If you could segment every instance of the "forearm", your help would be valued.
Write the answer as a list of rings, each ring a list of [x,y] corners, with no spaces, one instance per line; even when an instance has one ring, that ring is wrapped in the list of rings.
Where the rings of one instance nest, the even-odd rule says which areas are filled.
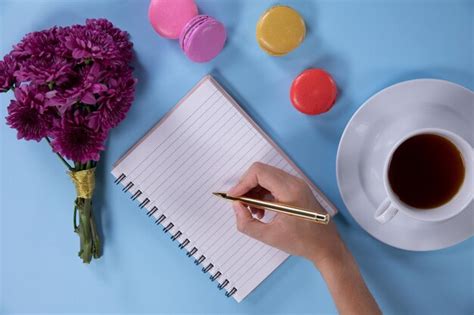
[[[360,273],[356,262],[352,255],[345,249],[334,259],[329,259],[322,263],[318,264],[314,263],[321,273],[328,286],[330,292],[335,302],[337,308],[340,314],[381,314],[379,307],[368,289]]]

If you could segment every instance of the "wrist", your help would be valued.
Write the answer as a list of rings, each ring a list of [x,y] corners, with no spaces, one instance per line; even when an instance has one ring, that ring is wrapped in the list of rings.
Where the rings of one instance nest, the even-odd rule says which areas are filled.
[[[346,247],[342,240],[338,239],[338,241],[334,243],[330,244],[330,247],[324,250],[316,249],[312,255],[308,257],[319,271],[323,274],[330,272],[330,271],[339,269],[345,265],[350,264],[353,260],[352,255]]]
[[[339,255],[333,255],[323,260],[315,261],[314,264],[319,270],[330,291],[340,314],[381,314],[379,307],[365,284],[355,260],[351,253],[345,248],[339,252]]]

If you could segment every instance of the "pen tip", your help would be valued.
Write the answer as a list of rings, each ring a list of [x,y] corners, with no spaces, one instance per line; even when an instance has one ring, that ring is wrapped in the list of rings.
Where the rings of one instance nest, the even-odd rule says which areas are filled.
[[[212,194],[218,197],[221,197],[223,198],[227,195],[225,193],[219,192],[213,192]]]

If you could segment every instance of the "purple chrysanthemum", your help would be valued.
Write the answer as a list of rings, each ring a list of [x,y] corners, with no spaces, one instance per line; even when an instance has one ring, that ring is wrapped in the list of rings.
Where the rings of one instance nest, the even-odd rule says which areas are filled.
[[[70,27],[69,31],[65,37],[65,45],[71,52],[71,57],[79,62],[86,62],[89,60],[111,66],[115,66],[123,64],[122,55],[112,36],[101,30],[80,25],[75,25]]]
[[[107,83],[106,82],[107,89],[99,94],[97,101],[100,106],[88,116],[89,126],[95,130],[108,130],[115,127],[125,118],[134,98],[136,79],[133,78],[132,69],[124,69],[121,75],[109,79]]]
[[[19,81],[29,81],[38,84],[51,84],[62,85],[70,79],[74,75],[73,72],[72,65],[67,60],[56,57],[41,59],[33,58],[24,62],[19,70],[15,72],[15,75]]]
[[[4,60],[0,60],[0,92],[4,92],[8,90],[13,87],[13,86],[16,82],[16,79],[14,75],[15,72],[18,68],[18,63],[17,63],[15,58],[14,58],[9,54],[2,59]]]
[[[36,89],[28,86],[22,86],[15,89],[16,100],[12,100],[7,108],[8,114],[6,118],[7,124],[11,127],[17,130],[17,138],[20,139],[40,141],[42,138],[51,134],[53,126],[58,117],[52,108],[45,107],[45,94]]]
[[[36,84],[64,84],[73,74],[73,68],[74,64],[69,61],[65,58],[67,50],[61,39],[69,28],[63,28],[53,27],[53,28],[37,32],[33,32],[26,35],[19,44],[15,46],[11,54],[17,61],[18,65],[18,69],[15,73],[16,79],[21,82],[32,82]]]
[[[44,60],[52,58],[56,56],[64,54],[65,50],[64,43],[60,40],[61,34],[67,29],[58,27],[54,27],[47,30],[29,33],[25,36],[19,44],[15,45],[11,54],[20,62],[34,58],[42,59]]]
[[[100,152],[105,149],[104,145],[107,135],[105,132],[98,132],[92,129],[87,126],[83,117],[82,117],[77,110],[74,114],[69,115],[73,117],[63,118],[61,125],[61,127],[56,129],[53,133],[53,137],[52,146],[54,151],[69,159],[77,162],[84,163],[91,160],[96,161],[100,160]]]
[[[128,33],[121,30],[105,19],[90,19],[83,25],[75,25],[68,27],[56,27],[46,30],[27,34],[0,63],[0,93],[14,88],[16,100],[12,101],[8,109],[7,124],[18,130],[18,137],[37,141],[46,136],[51,137],[54,150],[65,157],[83,164],[89,160],[98,160],[109,130],[123,120],[133,101],[136,81],[129,65],[133,55],[132,44],[128,39]]]
[[[82,67],[78,72],[78,80],[72,85],[67,88],[69,89],[58,89],[47,94],[51,97],[47,104],[51,105],[55,105],[61,113],[65,113],[73,104],[80,103],[87,105],[96,105],[97,101],[96,96],[97,94],[106,90],[107,89],[105,85],[101,83],[104,73],[97,62],[91,65]]]
[[[132,50],[133,44],[129,41],[128,37],[129,37],[128,33],[117,28],[113,26],[111,22],[105,19],[86,19],[86,28],[93,29],[99,31],[105,32],[111,36],[115,43],[121,54],[121,58],[125,63],[129,63],[132,59]]]

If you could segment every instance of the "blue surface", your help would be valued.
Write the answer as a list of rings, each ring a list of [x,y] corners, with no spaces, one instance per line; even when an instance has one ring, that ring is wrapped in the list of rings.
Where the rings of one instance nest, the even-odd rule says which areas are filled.
[[[336,220],[339,230],[358,261],[367,283],[386,314],[474,314],[474,238],[453,247],[435,252],[409,252],[389,247],[372,238],[357,225],[343,204],[336,185],[335,160],[338,141],[349,118],[368,97],[382,88],[402,80],[426,77],[447,79],[474,90],[473,40],[474,1],[283,1],[302,12],[308,26],[308,35],[302,46],[286,57],[272,58],[260,51],[254,39],[254,28],[259,15],[274,2],[249,0],[221,1],[197,0],[200,10],[223,21],[229,32],[228,44],[218,58],[207,64],[193,64],[185,58],[176,42],[162,39],[154,33],[147,20],[147,1],[81,1],[77,0],[11,1],[0,0],[0,55],[4,55],[27,32],[52,26],[83,22],[87,17],[105,17],[131,34],[136,50],[136,74],[139,80],[136,100],[126,120],[112,132],[99,168],[95,209],[104,237],[104,257],[90,265],[83,265],[77,256],[78,238],[72,231],[72,205],[74,190],[61,164],[51,153],[46,143],[16,141],[15,132],[1,123],[1,275],[0,313],[141,313],[145,312],[182,313],[332,313],[336,310],[320,274],[307,261],[293,256],[241,304],[226,298],[164,234],[112,183],[111,165],[164,114],[204,75],[211,72],[256,120],[327,194],[342,211]],[[299,72],[310,66],[323,67],[334,75],[340,90],[337,104],[329,113],[318,117],[305,116],[293,110],[288,99],[288,90],[292,80]],[[2,95],[0,115],[3,120],[10,95]]]

